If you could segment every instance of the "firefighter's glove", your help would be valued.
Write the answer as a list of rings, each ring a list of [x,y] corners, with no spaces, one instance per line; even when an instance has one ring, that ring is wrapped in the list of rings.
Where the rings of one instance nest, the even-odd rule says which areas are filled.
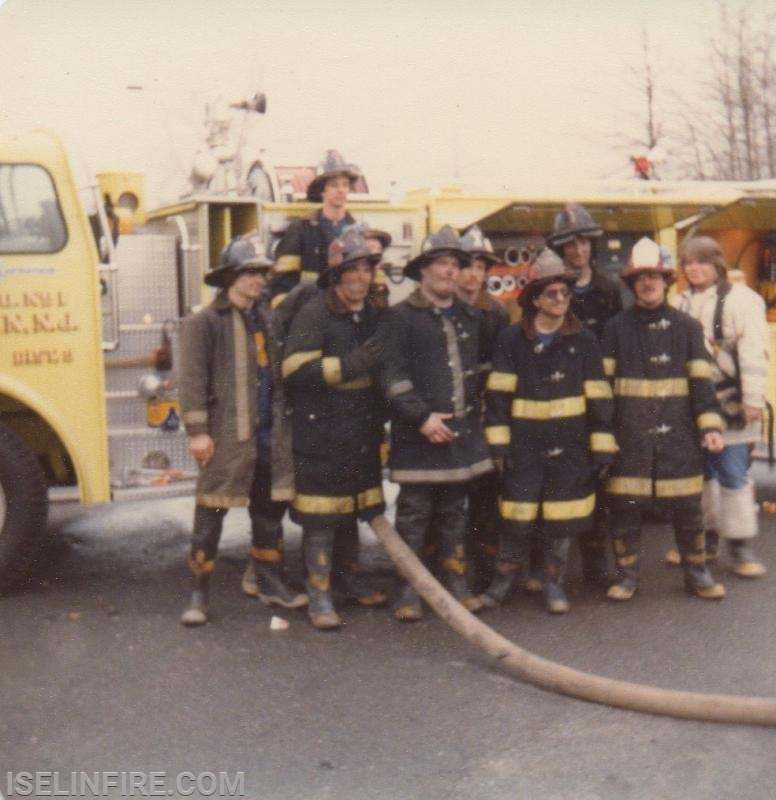
[[[341,366],[343,383],[349,381],[368,372],[381,362],[383,354],[383,343],[374,336],[342,358]]]

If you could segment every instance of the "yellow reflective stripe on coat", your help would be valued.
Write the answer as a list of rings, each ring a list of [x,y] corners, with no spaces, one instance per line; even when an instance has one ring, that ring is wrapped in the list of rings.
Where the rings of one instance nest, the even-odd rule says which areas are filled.
[[[692,359],[687,362],[687,373],[691,379],[710,379],[712,376],[711,366],[709,362],[704,359]]]
[[[352,514],[355,510],[355,501],[353,496],[315,496],[296,493],[292,502],[294,509],[302,513],[311,514],[331,515],[336,514]]]
[[[652,489],[653,487],[651,478],[627,477],[611,477],[607,482],[606,487],[606,491],[611,494],[624,495],[643,496],[648,497],[652,495]]]
[[[538,518],[539,504],[535,503],[510,501],[499,498],[498,504],[500,515],[503,519],[524,522],[529,522]]]
[[[318,280],[319,274],[318,272],[305,270],[301,272],[300,279],[301,282],[313,282]]]
[[[703,476],[699,475],[685,478],[671,479],[659,479],[655,481],[655,495],[659,498],[665,498],[682,497],[702,493],[703,485]]]
[[[356,496],[358,510],[369,508],[380,504],[384,502],[384,497],[382,487],[374,487],[361,492]]]
[[[580,499],[561,501],[544,501],[542,504],[542,512],[544,520],[549,521],[564,521],[583,518],[592,514],[595,506],[595,492],[588,496]]]
[[[322,357],[322,350],[316,350],[314,351],[302,351],[294,353],[283,360],[282,365],[282,376],[285,378],[292,374],[305,364],[311,361],[313,361]]]
[[[606,376],[611,377],[615,375],[617,366],[617,359],[605,357],[603,360],[604,371]]]
[[[512,404],[512,417],[521,419],[546,420],[560,418],[565,418],[584,415],[586,411],[586,402],[584,396],[560,398],[547,401],[537,401],[520,398],[515,399]]]
[[[590,448],[592,452],[607,453],[614,453],[618,452],[618,449],[615,438],[611,433],[594,432],[590,436]]]
[[[370,388],[372,385],[372,381],[370,375],[363,375],[351,381],[339,384],[333,387],[339,390],[357,390]]]
[[[342,381],[341,361],[339,357],[331,356],[322,358],[322,371],[325,382],[330,385],[339,385]]]
[[[485,428],[485,435],[487,443],[492,446],[503,445],[508,445],[511,441],[511,430],[509,426],[489,426]]]
[[[688,380],[684,378],[650,379],[624,378],[616,378],[614,385],[614,394],[618,396],[644,398],[657,398],[687,396],[689,389]]]
[[[518,383],[518,375],[510,373],[494,371],[490,373],[487,381],[486,388],[489,391],[497,391],[509,393],[515,393]]]
[[[665,499],[677,497],[683,497],[701,493],[703,486],[703,475],[672,479],[659,479],[654,482],[654,497]],[[607,482],[606,491],[612,494],[648,497],[653,495],[653,482],[651,478],[628,477],[612,477]]]
[[[287,297],[287,293],[277,294],[270,302],[271,309],[276,309],[283,301]]]
[[[584,393],[586,398],[591,400],[608,399],[612,399],[613,396],[611,386],[609,382],[604,380],[598,381],[591,381],[584,381]]]
[[[280,273],[297,272],[301,270],[301,256],[291,254],[289,255],[283,255],[278,258],[274,266],[274,270]]]
[[[707,412],[698,416],[696,423],[698,428],[701,430],[711,429],[722,430],[724,429],[724,424],[720,415],[715,412]]]

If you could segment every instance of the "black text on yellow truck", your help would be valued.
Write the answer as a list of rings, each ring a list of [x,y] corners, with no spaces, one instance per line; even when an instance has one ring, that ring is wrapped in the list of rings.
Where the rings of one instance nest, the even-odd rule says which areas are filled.
[[[174,205],[146,213],[141,176],[132,172],[104,174],[89,187],[76,180],[62,143],[52,133],[0,136],[0,591],[19,581],[45,539],[48,502],[66,500],[89,504],[191,493],[196,471],[180,421],[176,398],[177,334],[181,317],[212,297],[201,278],[231,238],[257,229],[271,247],[292,217],[312,211],[316,206],[290,198],[274,202],[290,169],[269,175],[257,186],[198,187]],[[422,208],[376,200],[366,194],[354,197],[349,207],[354,216],[390,232],[394,241],[388,258],[405,262],[426,231]]]

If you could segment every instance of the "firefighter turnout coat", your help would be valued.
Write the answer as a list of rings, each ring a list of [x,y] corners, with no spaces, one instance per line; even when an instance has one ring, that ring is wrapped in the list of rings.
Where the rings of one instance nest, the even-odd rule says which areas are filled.
[[[622,499],[656,499],[670,503],[701,494],[703,482],[703,456],[701,441],[704,432],[721,430],[723,425],[711,378],[711,367],[700,323],[681,312],[665,304],[655,309],[646,309],[635,306],[622,312],[606,325],[602,345],[606,373],[612,381],[615,405],[614,430],[620,450],[611,471],[606,488],[608,493]]]
[[[478,386],[483,359],[480,347],[481,310],[455,299],[446,313],[432,305],[417,288],[407,299],[386,311],[381,333],[386,345],[383,384],[391,413],[390,478],[397,483],[424,484],[455,483],[468,481],[493,469],[482,427]],[[455,432],[456,438],[448,444],[433,444],[419,431],[432,412],[453,414],[445,424]]]
[[[548,347],[539,340],[532,315],[505,329],[498,339],[493,368],[487,383],[486,437],[495,457],[504,459],[505,470],[499,505],[500,515],[518,533],[522,527],[527,534],[539,520],[548,537],[577,534],[590,530],[595,503],[594,467],[610,463],[616,449],[611,427],[612,413],[612,396],[610,384],[605,378],[600,347],[593,333],[585,329],[577,318],[570,313]]]
[[[673,305],[699,321],[702,325],[707,345],[712,354],[712,378],[727,427],[723,434],[725,444],[757,443],[762,437],[760,421],[746,425],[742,415],[742,404],[760,408],[764,408],[768,369],[768,351],[770,336],[766,315],[765,304],[761,296],[746,286],[738,284],[728,284],[720,297],[721,283],[716,283],[700,292],[687,289],[674,299]],[[715,336],[715,318],[719,312],[719,331]]]
[[[189,436],[205,433],[210,435],[215,445],[213,458],[199,472],[196,490],[196,503],[202,506],[224,508],[247,505],[256,456],[255,433],[257,422],[257,350],[248,315],[232,304],[222,291],[208,306],[184,320],[181,332],[181,373],[179,379],[179,397],[184,425]]]
[[[320,209],[310,218],[292,220],[278,244],[275,253],[276,262],[269,288],[272,307],[278,307],[290,290],[300,282],[314,282],[328,266],[328,249],[331,242],[346,227],[354,224],[355,220],[350,214],[346,214],[343,220],[335,225],[329,222]]]
[[[282,368],[287,403],[290,407],[295,478],[295,493],[291,505],[292,516],[299,524],[329,526],[337,523],[342,516],[357,516],[368,520],[384,511],[380,449],[384,433],[384,403],[376,383],[367,372],[346,382],[342,381],[342,358],[375,334],[379,312],[367,304],[362,311],[354,312],[344,307],[333,287],[321,291],[298,311],[292,322],[286,341]]]
[[[584,287],[575,287],[572,293],[570,309],[583,325],[594,333],[600,341],[606,322],[622,310],[622,303],[619,286],[593,268],[591,281]]]

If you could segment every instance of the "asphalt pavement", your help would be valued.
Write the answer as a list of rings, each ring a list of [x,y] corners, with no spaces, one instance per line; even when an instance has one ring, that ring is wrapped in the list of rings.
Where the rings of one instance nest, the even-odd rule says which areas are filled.
[[[164,772],[167,788],[180,773],[243,775],[244,796],[256,800],[334,799],[343,800],[541,799],[614,800],[772,798],[776,792],[776,730],[760,727],[694,722],[629,712],[557,695],[513,678],[428,612],[421,623],[395,623],[386,609],[343,608],[346,627],[330,634],[312,630],[303,612],[268,609],[241,594],[239,583],[248,550],[247,513],[230,511],[212,591],[212,621],[200,629],[184,629],[178,622],[189,587],[186,559],[192,502],[190,498],[89,508],[59,507],[52,511],[52,544],[25,586],[1,599],[0,791],[8,796],[7,773],[95,773]],[[724,558],[715,571],[729,589],[726,600],[711,604],[684,594],[679,570],[662,565],[662,554],[672,538],[666,526],[652,523],[646,529],[643,579],[637,597],[628,604],[608,604],[601,591],[582,585],[573,559],[568,586],[573,610],[566,616],[548,616],[537,597],[523,594],[482,618],[524,648],[555,661],[600,675],[675,689],[776,697],[776,645],[773,610],[776,606],[776,516],[763,513],[759,550],[771,570],[762,580],[745,581],[728,573]],[[365,560],[378,581],[390,583],[390,563],[367,530],[363,532]],[[293,578],[301,578],[300,532],[290,525],[286,557]],[[774,477],[758,463],[759,501],[776,500]],[[273,615],[289,621],[288,630],[270,630]],[[120,798],[120,785],[101,795]],[[187,796],[176,787],[165,796]]]

